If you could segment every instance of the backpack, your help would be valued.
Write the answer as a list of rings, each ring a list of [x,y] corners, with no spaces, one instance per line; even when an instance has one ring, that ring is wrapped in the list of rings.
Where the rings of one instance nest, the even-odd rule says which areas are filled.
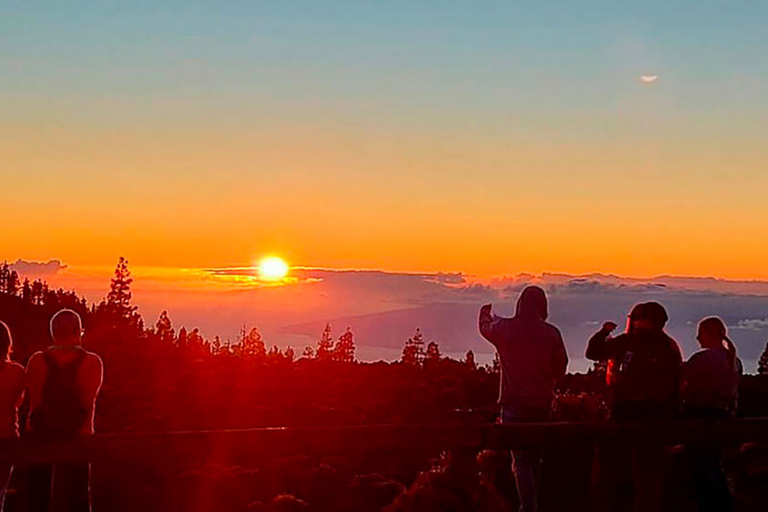
[[[77,381],[78,371],[84,361],[86,354],[84,350],[78,350],[77,354],[71,361],[59,367],[56,362],[51,351],[44,353],[43,358],[47,367],[47,373],[41,403],[37,409],[30,414],[30,425],[33,431],[38,434],[59,437],[76,436],[87,421],[89,410],[81,404],[79,385]]]
[[[618,367],[617,384],[617,391],[623,399],[661,404],[668,403],[676,403],[680,371],[680,367],[671,343],[675,343],[663,333],[649,333],[645,335],[630,335],[624,350],[617,360]]]

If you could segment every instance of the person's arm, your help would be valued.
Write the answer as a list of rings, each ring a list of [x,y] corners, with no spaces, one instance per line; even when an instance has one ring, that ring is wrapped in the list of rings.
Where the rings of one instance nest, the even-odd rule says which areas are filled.
[[[45,383],[47,369],[42,353],[38,352],[29,359],[26,370],[25,385],[29,398],[30,412],[35,411],[40,405],[42,398],[42,390]]]
[[[20,407],[23,401],[26,384],[26,379],[25,370],[23,366],[14,363],[11,367],[13,374],[11,394],[14,400],[13,404],[16,409]]]
[[[678,393],[682,393],[688,384],[684,382],[687,373],[691,371],[690,365],[685,365],[680,348],[676,341],[670,337],[668,337],[670,348],[671,357],[670,358],[670,370],[674,375],[677,380],[677,387]]]
[[[89,409],[93,406],[94,402],[102,384],[103,378],[103,363],[100,357],[95,354],[89,353],[83,363],[80,376],[81,402],[83,406]]]
[[[552,368],[553,374],[556,380],[561,379],[565,374],[567,369],[568,361],[567,351],[561,334],[559,330],[555,329],[557,335],[557,339],[555,343],[555,349],[553,355]]]
[[[480,333],[483,337],[494,345],[498,345],[500,338],[500,327],[502,318],[492,314],[491,310],[492,306],[491,304],[487,304],[481,307],[478,321]]]
[[[609,359],[614,355],[612,350],[611,343],[609,343],[609,338],[614,329],[618,326],[612,322],[606,322],[599,331],[592,336],[589,341],[586,352],[586,357],[591,360],[596,361],[603,361]]]
[[[679,384],[679,390],[680,396],[684,401],[687,396],[689,389],[689,383],[697,379],[700,365],[698,362],[699,356],[698,354],[693,354],[689,359],[682,364],[681,368]]]

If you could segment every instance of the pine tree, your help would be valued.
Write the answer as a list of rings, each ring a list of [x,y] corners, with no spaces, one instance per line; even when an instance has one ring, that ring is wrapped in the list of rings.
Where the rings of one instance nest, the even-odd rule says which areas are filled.
[[[763,375],[768,375],[768,342],[767,342],[764,350],[759,360],[758,367],[758,374]]]
[[[10,266],[6,260],[0,267],[0,293],[7,293],[6,290],[7,282],[9,278],[10,272]]]
[[[48,293],[48,284],[40,280],[35,280],[31,286],[30,302],[35,305],[43,305],[45,301],[45,298]]]
[[[20,281],[18,273],[13,269],[8,276],[6,284],[6,293],[11,295],[15,295],[18,293],[20,285]]]
[[[179,331],[178,337],[176,340],[176,346],[181,349],[186,349],[188,342],[188,334],[186,328],[182,327]]]
[[[440,361],[441,357],[439,346],[435,341],[431,341],[427,344],[427,348],[425,356],[425,363],[433,364]]]
[[[169,344],[173,344],[175,340],[175,332],[172,326],[172,324],[167,312],[164,309],[161,313],[155,327],[155,331],[160,341]]]
[[[465,361],[464,361],[467,366],[472,370],[477,370],[477,366],[474,353],[471,349],[466,354]]]
[[[403,349],[401,360],[403,363],[415,366],[419,366],[423,365],[425,356],[424,345],[424,337],[419,328],[417,328],[414,336],[408,339]]]
[[[222,342],[220,336],[216,335],[215,335],[211,344],[211,354],[216,355],[222,352]]]
[[[349,326],[346,330],[339,338],[333,350],[333,359],[337,361],[350,363],[354,362],[355,354],[355,346],[354,335]]]
[[[315,353],[316,359],[321,360],[331,360],[333,353],[333,341],[331,333],[331,327],[329,323],[327,323],[325,328],[317,345],[317,348]]]
[[[203,337],[200,333],[198,328],[194,328],[188,335],[187,341],[187,345],[190,350],[197,352],[202,352],[205,347],[205,341]]]
[[[310,346],[305,346],[302,352],[302,358],[307,359],[313,359],[315,356],[314,349]]]
[[[0,293],[4,293],[10,295],[17,295],[19,288],[19,278],[18,273],[12,269],[6,260],[0,267]]]
[[[261,334],[258,329],[254,326],[243,339],[241,337],[239,350],[242,355],[246,357],[263,358],[267,355],[267,350]]]
[[[120,257],[110,284],[110,290],[107,296],[106,303],[108,311],[113,314],[116,318],[128,320],[133,317],[138,307],[132,304],[132,298],[131,285],[133,281],[130,271],[128,268],[128,262],[124,257]]]
[[[295,361],[295,353],[293,348],[289,346],[284,350],[284,351],[283,355],[286,360],[291,363]]]
[[[22,286],[22,290],[21,297],[24,302],[28,303],[32,303],[32,290],[31,285],[28,278],[25,278]]]

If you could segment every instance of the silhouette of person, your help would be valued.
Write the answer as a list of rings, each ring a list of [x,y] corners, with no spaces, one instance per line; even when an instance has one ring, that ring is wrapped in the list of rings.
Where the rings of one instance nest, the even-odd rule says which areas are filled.
[[[723,321],[716,317],[709,317],[699,323],[697,337],[701,349],[689,358],[684,367],[682,393],[685,410],[689,417],[707,420],[727,419],[735,413],[740,379],[743,372],[743,365],[737,356],[735,347],[727,335],[727,329]],[[730,511],[733,507],[732,498],[721,463],[722,444],[715,442],[697,442],[689,444],[688,449],[690,474],[694,482],[699,511]]]
[[[492,304],[483,305],[479,315],[479,329],[482,335],[496,347],[501,365],[500,403],[502,424],[521,421],[547,421],[550,415],[556,382],[564,376],[569,361],[560,331],[553,325],[547,322],[548,314],[548,301],[543,289],[536,286],[529,286],[522,291],[517,302],[516,313],[513,318],[503,318],[492,314]],[[537,483],[541,459],[541,451],[528,449],[516,449],[511,452],[521,511],[534,512],[538,509]]]
[[[83,349],[81,343],[83,331],[80,316],[74,311],[64,308],[53,316],[50,323],[50,330],[54,345],[47,350],[33,354],[27,365],[27,389],[29,394],[30,410],[27,427],[29,434],[46,439],[66,440],[94,434],[94,423],[95,401],[102,383],[103,364],[99,356]],[[30,474],[30,509],[36,512],[50,510],[90,511],[90,464],[71,463],[54,466],[39,466],[31,469]]]
[[[7,438],[18,437],[18,410],[23,400],[24,388],[24,367],[10,360],[13,344],[10,330],[4,322],[0,321],[0,437]],[[2,464],[0,468],[0,512],[3,510],[7,488],[14,468],[10,465]]]
[[[675,418],[678,410],[682,357],[678,344],[663,330],[669,318],[663,306],[655,301],[635,305],[629,314],[627,332],[615,337],[610,336],[617,326],[614,322],[607,322],[589,340],[586,355],[590,360],[611,362],[615,373],[609,381],[612,388],[612,419],[621,422],[629,420],[658,420]],[[597,509],[610,508],[615,500],[616,482],[621,464],[627,459],[631,461],[635,511],[660,510],[663,499],[663,447],[651,442],[633,446],[626,450],[616,447],[601,451],[601,468]]]

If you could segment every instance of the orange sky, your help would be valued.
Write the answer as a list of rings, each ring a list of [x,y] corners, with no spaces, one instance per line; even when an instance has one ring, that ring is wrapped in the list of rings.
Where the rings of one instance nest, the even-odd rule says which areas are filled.
[[[745,156],[741,141],[723,141],[716,147],[687,147],[683,136],[640,147],[622,146],[622,141],[512,144],[498,137],[474,139],[463,134],[406,137],[396,140],[371,134],[325,133],[320,130],[208,133],[183,131],[132,133],[78,129],[56,131],[39,127],[45,138],[0,129],[0,151],[17,171],[4,175],[7,193],[0,205],[5,227],[0,233],[0,259],[62,259],[66,264],[110,265],[121,254],[140,266],[201,267],[250,263],[261,255],[274,252],[299,265],[418,271],[461,271],[483,275],[549,271],[580,273],[595,271],[644,276],[659,274],[710,275],[733,278],[767,278],[768,237],[763,235],[768,208],[762,192],[768,189],[768,175],[755,170],[768,162],[768,152],[758,149]],[[729,174],[738,162],[742,173]]]
[[[265,254],[279,254],[295,265],[401,271],[458,271],[484,276],[524,272],[613,273],[631,276],[666,274],[768,279],[768,207],[766,66],[761,15],[708,3],[708,11],[658,6],[628,11],[603,1],[592,10],[567,5],[519,7],[496,1],[492,10],[455,3],[443,15],[409,2],[394,8],[347,2],[341,11],[222,5],[203,17],[186,10],[127,7],[132,16],[114,17],[85,8],[43,12],[23,6],[0,22],[0,75],[0,177],[2,181],[0,259],[61,260],[70,265],[112,266],[119,255],[142,267],[194,268],[249,264]],[[652,85],[639,81],[642,74],[660,75]],[[573,23],[587,11],[598,18]]]

